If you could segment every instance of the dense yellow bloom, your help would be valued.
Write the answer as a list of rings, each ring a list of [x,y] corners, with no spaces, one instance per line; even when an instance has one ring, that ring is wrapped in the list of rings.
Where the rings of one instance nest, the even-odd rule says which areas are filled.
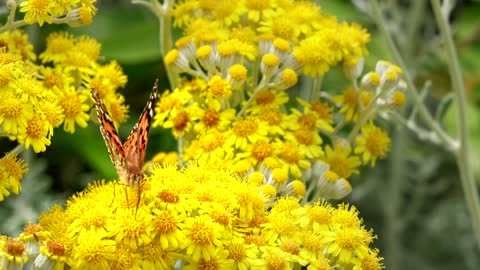
[[[179,170],[173,166],[167,167],[153,166],[151,177],[147,177],[144,184],[145,189],[136,216],[134,212],[136,205],[134,189],[127,190],[129,203],[119,191],[113,199],[114,184],[102,182],[92,185],[85,191],[69,199],[65,211],[57,206],[40,217],[40,225],[31,225],[37,235],[41,236],[40,253],[35,261],[37,266],[50,264],[81,269],[129,269],[133,268],[170,269],[181,259],[185,269],[208,267],[215,269],[288,269],[294,266],[318,265],[324,261],[323,250],[331,261],[338,261],[336,267],[366,265],[365,256],[377,254],[369,246],[373,236],[363,228],[356,209],[342,204],[338,209],[324,202],[302,206],[297,197],[278,197],[271,202],[261,193],[262,187],[237,177],[230,171],[228,166],[190,164],[187,168]]]

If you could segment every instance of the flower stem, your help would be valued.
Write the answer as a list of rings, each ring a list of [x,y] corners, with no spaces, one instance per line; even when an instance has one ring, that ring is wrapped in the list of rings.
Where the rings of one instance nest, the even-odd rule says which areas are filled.
[[[433,119],[425,105],[422,101],[414,84],[411,76],[404,61],[400,55],[399,51],[394,43],[392,38],[390,34],[388,33],[385,21],[378,5],[378,0],[369,0],[370,6],[374,16],[375,16],[377,26],[378,26],[396,63],[403,69],[404,73],[404,77],[407,84],[407,90],[411,96],[420,116],[421,116],[427,126],[434,131],[439,138],[445,145],[449,150],[455,149],[455,144],[452,138],[442,130],[439,124]]]
[[[475,181],[470,159],[467,118],[466,110],[467,106],[464,90],[464,86],[460,67],[457,55],[452,38],[450,26],[445,14],[442,12],[439,0],[431,0],[432,5],[436,20],[445,43],[447,56],[449,63],[448,67],[452,81],[452,85],[457,105],[457,119],[458,125],[457,127],[459,139],[459,147],[454,150],[459,168],[462,185],[465,195],[466,203],[472,219],[472,224],[478,245],[480,246],[480,201],[477,186]],[[449,4],[447,0],[445,4]]]

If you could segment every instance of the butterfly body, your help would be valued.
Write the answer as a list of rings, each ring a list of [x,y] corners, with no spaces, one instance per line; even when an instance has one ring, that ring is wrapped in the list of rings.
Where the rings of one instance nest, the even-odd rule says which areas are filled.
[[[144,178],[142,169],[148,140],[148,135],[151,122],[154,115],[154,104],[157,98],[158,84],[157,80],[150,95],[149,99],[138,121],[131,132],[124,144],[122,142],[111,118],[97,91],[93,87],[91,90],[93,99],[94,99],[100,126],[101,133],[105,142],[111,159],[117,171],[121,183],[131,187],[140,186]]]

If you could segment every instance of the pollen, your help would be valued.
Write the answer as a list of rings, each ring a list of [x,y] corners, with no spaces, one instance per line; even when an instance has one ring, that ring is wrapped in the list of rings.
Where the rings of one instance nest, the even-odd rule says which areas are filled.
[[[164,202],[169,203],[173,203],[173,204],[177,203],[180,199],[178,193],[172,190],[167,189],[163,189],[157,196],[158,198]]]
[[[332,217],[332,209],[324,200],[323,202],[317,203],[306,208],[306,214],[308,218],[309,218],[311,223],[315,222],[321,225],[327,225],[331,223]]]
[[[244,119],[237,121],[237,122],[233,128],[234,133],[241,137],[246,137],[250,135],[255,133],[258,128],[258,125],[256,121],[252,118],[246,118],[248,119]]]
[[[45,121],[38,115],[36,115],[27,121],[27,131],[26,129],[27,136],[33,139],[39,139],[46,136],[47,131],[45,128]]]
[[[13,154],[7,154],[6,156],[1,159],[0,160],[0,167],[4,167],[3,168],[9,176],[17,181],[19,181],[28,170],[26,165],[24,161],[23,160],[18,158],[17,155]]]
[[[406,103],[406,99],[405,94],[401,91],[395,91],[392,96],[392,100],[394,105],[399,107],[404,105]]]
[[[282,72],[282,80],[284,84],[288,87],[290,87],[294,85],[298,82],[298,76],[296,72],[293,69],[287,68]]]
[[[216,270],[221,269],[220,265],[219,264],[215,259],[216,258],[212,258],[209,260],[207,260],[203,258],[202,258],[199,260],[198,267],[199,270]]]
[[[37,224],[29,224],[25,226],[23,233],[26,235],[35,235],[42,231],[43,231],[43,227],[41,225]]]
[[[213,127],[217,125],[220,119],[220,113],[215,110],[211,108],[210,108],[206,110],[202,119],[202,122],[208,127]]]
[[[256,10],[260,11],[265,9],[269,7],[271,4],[271,2],[270,1],[260,0],[248,0],[245,2],[245,6],[250,10]]]
[[[383,158],[384,157],[385,157],[388,152],[390,148],[391,141],[389,137],[386,133],[386,132],[379,128],[373,128],[368,134],[366,140],[366,147],[370,153],[374,156]]]
[[[75,119],[82,111],[81,107],[82,103],[80,97],[75,93],[68,93],[61,99],[60,104],[62,107],[64,111],[65,116],[68,118]]]
[[[238,263],[239,262],[243,261],[246,258],[247,254],[246,250],[245,249],[245,244],[243,243],[231,243],[228,247],[229,254],[229,258],[233,260]]]
[[[175,117],[173,121],[173,128],[177,131],[182,131],[186,128],[188,123],[189,123],[189,115],[185,112],[181,111],[183,112],[179,112]]]
[[[204,45],[197,49],[196,53],[196,57],[200,59],[205,59],[209,56],[210,56],[212,51],[212,47],[208,45]]]
[[[231,88],[229,82],[223,79],[220,76],[216,75],[211,78],[211,79],[208,83],[208,91],[211,93],[216,97],[223,97],[230,96],[231,94]]]
[[[262,58],[262,63],[269,67],[274,67],[278,65],[279,63],[279,59],[277,55],[270,53],[266,53]]]
[[[9,255],[17,257],[18,256],[22,256],[25,251],[26,251],[26,247],[24,243],[19,241],[15,239],[9,239],[6,244],[4,249]]]
[[[176,49],[172,49],[174,50],[169,51],[164,58],[165,64],[170,65],[174,64],[176,62],[180,55],[179,51]]]
[[[214,221],[224,226],[229,226],[227,225],[231,224],[231,217],[229,212],[224,208],[213,208],[209,214],[209,215],[212,219]]]
[[[305,113],[307,114],[301,115],[298,119],[298,123],[303,127],[310,130],[315,130],[316,128],[316,123],[317,119],[316,118],[313,114],[309,113]]]
[[[280,249],[284,251],[293,255],[299,255],[301,249],[299,244],[297,244],[294,240],[290,239],[287,239],[287,240],[279,245]]]
[[[254,158],[260,161],[263,161],[265,158],[270,157],[271,157],[273,153],[273,149],[272,147],[267,141],[259,140],[253,144],[252,155]]]
[[[279,184],[281,184],[285,183],[288,179],[288,171],[285,169],[280,168],[276,168],[272,170],[272,177],[275,182]]]
[[[54,54],[58,54],[66,52],[70,50],[74,47],[73,38],[70,33],[64,32],[57,32],[50,35],[49,35],[46,42],[47,42],[47,51],[52,53]]]
[[[210,132],[202,138],[201,142],[201,146],[205,151],[210,152],[214,150],[218,147],[222,145],[224,142],[224,138],[222,134],[218,132]]]
[[[277,108],[271,108],[263,110],[262,110],[259,115],[260,119],[265,121],[269,124],[273,126],[275,125],[279,125],[281,122],[283,118],[283,115],[281,111]]]
[[[238,80],[236,81],[241,81],[246,79],[248,69],[243,65],[241,64],[236,64],[232,66],[231,66],[229,70],[229,72],[233,79]]]
[[[265,268],[268,270],[274,270],[283,269],[287,269],[288,263],[284,257],[279,254],[277,254],[273,253],[266,256],[265,261]]]
[[[21,100],[17,98],[13,95],[5,95],[1,98],[3,98],[0,108],[0,115],[2,115],[6,118],[16,118],[20,116],[22,114],[23,104]]]
[[[65,83],[63,78],[62,75],[55,72],[51,72],[49,73],[44,75],[43,81],[43,85],[47,88],[49,89],[53,89],[55,86],[61,89],[62,87]]]
[[[94,13],[87,7],[82,5],[79,9],[79,16],[80,24],[83,25],[90,25],[92,22],[93,17]]]
[[[304,231],[301,236],[301,243],[305,249],[315,254],[322,251],[324,248],[324,244],[321,243],[321,238],[316,234],[310,231]]]
[[[301,158],[301,153],[300,153],[298,148],[292,143],[291,142],[287,142],[284,146],[280,155],[280,157],[288,163],[291,164],[297,163]]]
[[[46,246],[47,250],[52,254],[56,256],[64,256],[66,252],[66,249],[64,245],[60,242],[56,240],[52,239],[51,239],[47,241]]]
[[[140,254],[145,260],[154,262],[159,260],[165,258],[167,254],[167,250],[162,249],[160,245],[156,245],[153,243],[149,243],[140,247],[138,251]]]
[[[328,120],[332,118],[332,114],[333,108],[328,105],[328,103],[324,102],[313,102],[311,105],[311,110],[316,113],[319,118],[324,120]]]
[[[305,145],[310,145],[314,144],[314,132],[308,129],[302,128],[295,131],[294,134],[295,137],[298,142]]]
[[[255,102],[258,105],[267,105],[273,103],[275,99],[275,96],[273,92],[269,90],[263,90],[259,92],[256,97]]]
[[[295,32],[294,25],[290,19],[288,19],[288,16],[278,16],[273,19],[272,24],[272,32],[274,36],[279,37],[285,39],[290,39],[294,37]]]
[[[193,241],[196,245],[205,246],[212,244],[214,239],[214,228],[208,224],[200,220],[196,220],[198,221],[195,221],[191,229],[190,236]]]
[[[153,221],[153,225],[156,230],[157,231],[162,234],[167,234],[172,232],[176,230],[177,228],[177,222],[174,216],[168,211],[162,211],[162,213],[156,216]]]
[[[254,244],[259,247],[261,246],[265,246],[267,243],[263,236],[260,235],[256,235],[250,234],[245,237],[245,244]]]
[[[355,248],[362,244],[361,238],[360,236],[355,229],[346,228],[344,229],[339,229],[336,233],[336,243],[343,249],[349,250],[351,251],[355,250]]]

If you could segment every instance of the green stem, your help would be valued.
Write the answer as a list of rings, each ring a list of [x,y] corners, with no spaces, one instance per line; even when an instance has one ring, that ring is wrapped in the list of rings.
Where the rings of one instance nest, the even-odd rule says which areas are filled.
[[[391,37],[387,30],[385,21],[378,5],[377,0],[369,0],[370,6],[373,13],[375,17],[377,25],[385,40],[393,57],[395,62],[403,69],[404,75],[405,80],[407,84],[407,90],[411,96],[415,105],[417,108],[420,115],[424,121],[426,125],[436,133],[439,138],[445,145],[450,150],[455,148],[455,144],[452,138],[446,133],[442,130],[440,126],[433,118],[426,107],[423,103],[413,82],[413,79],[408,71],[407,67]]]
[[[313,102],[317,101],[320,95],[323,78],[323,77],[324,76],[320,77],[313,78],[313,82],[312,91],[311,93],[310,102]]]
[[[17,155],[21,153],[25,150],[24,144],[20,144],[18,145],[8,153],[12,154],[16,154]]]
[[[178,133],[177,146],[177,152],[178,156],[179,166],[181,169],[184,165],[183,156],[183,133],[181,132]]]
[[[448,68],[452,81],[452,85],[457,103],[457,118],[458,126],[459,146],[455,151],[460,173],[460,177],[465,195],[466,203],[472,219],[472,224],[478,245],[480,246],[480,201],[478,191],[471,164],[469,149],[468,129],[467,114],[466,110],[467,104],[464,92],[464,85],[459,62],[452,38],[450,26],[446,17],[442,12],[439,0],[431,0],[432,5],[436,20],[445,43],[449,62]]]
[[[171,31],[172,25],[171,21],[172,19],[170,15],[166,15],[162,16],[159,16],[160,24],[160,50],[162,57],[165,57],[166,53],[172,49],[172,35]],[[174,72],[165,64],[164,65],[170,85],[172,89],[176,89],[178,86],[178,81],[176,76]]]

